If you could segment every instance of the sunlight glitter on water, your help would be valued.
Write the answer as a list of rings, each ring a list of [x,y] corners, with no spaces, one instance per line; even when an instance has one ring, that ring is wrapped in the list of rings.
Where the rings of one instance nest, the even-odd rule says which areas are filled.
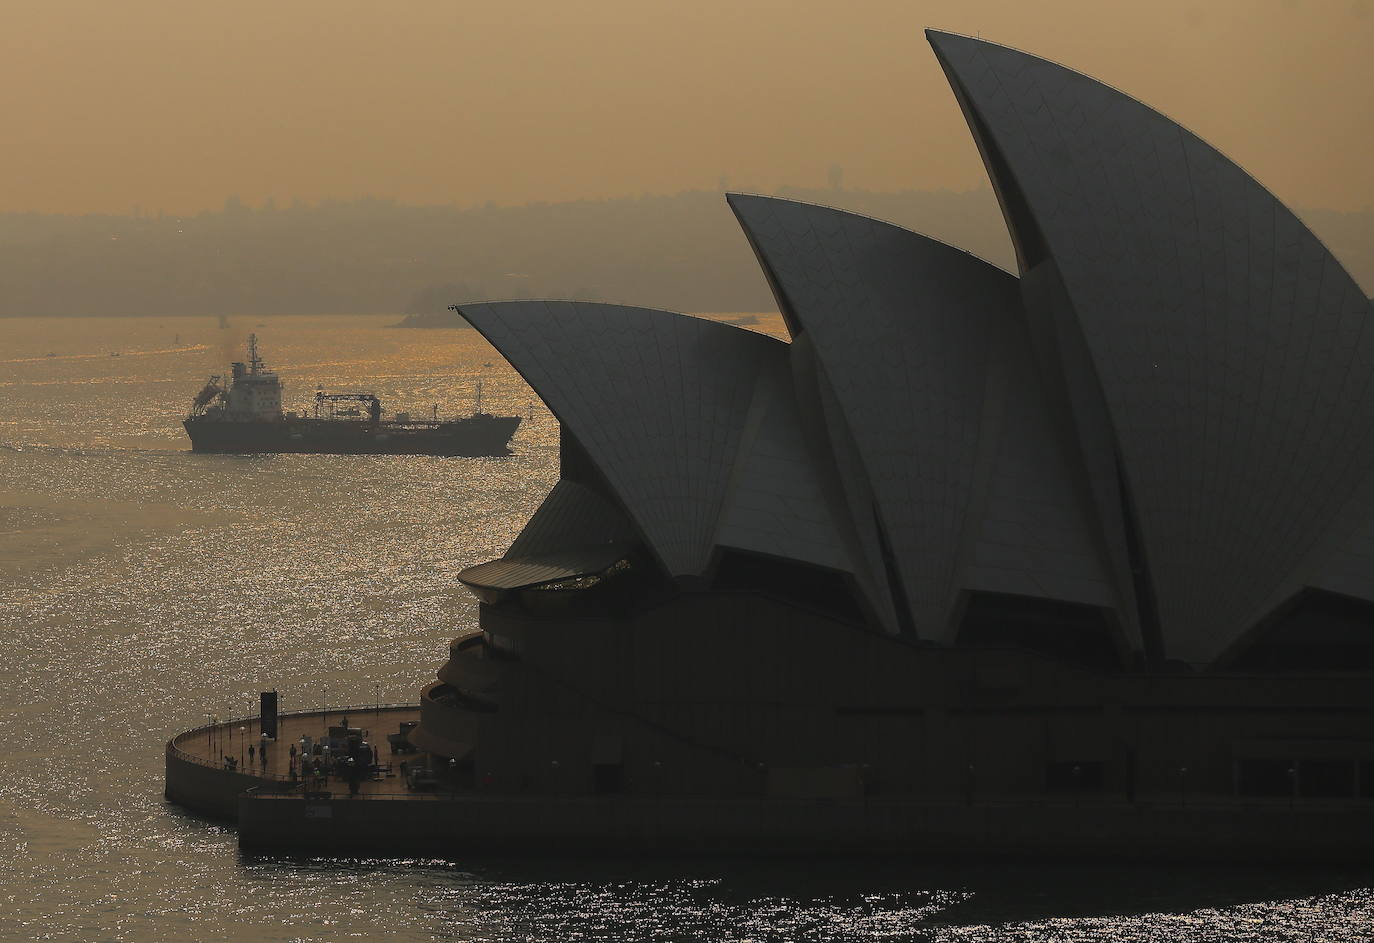
[[[170,734],[214,716],[251,712],[257,690],[278,688],[285,707],[412,700],[445,657],[449,639],[476,624],[476,604],[453,580],[460,568],[501,554],[557,477],[557,424],[513,371],[472,330],[392,331],[381,318],[270,318],[220,331],[212,319],[0,320],[0,621],[0,719],[7,734],[0,763],[0,939],[163,940],[810,940],[1367,939],[1374,924],[1368,875],[1147,871],[917,868],[891,863],[558,862],[292,861],[240,859],[232,830],[184,814],[161,799],[163,745]],[[285,385],[287,409],[305,406],[316,387],[376,390],[389,408],[467,413],[480,377],[487,408],[526,416],[507,459],[399,457],[192,455],[179,424],[192,393],[236,356],[250,327]],[[764,316],[759,328],[780,334],[777,316]]]

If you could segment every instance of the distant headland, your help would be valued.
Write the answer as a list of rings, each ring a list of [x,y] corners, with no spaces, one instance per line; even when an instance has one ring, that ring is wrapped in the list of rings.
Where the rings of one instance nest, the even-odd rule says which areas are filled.
[[[186,216],[0,214],[0,241],[8,249],[0,258],[0,316],[213,316],[226,311],[249,318],[273,315],[388,314],[427,285],[463,284],[469,291],[444,297],[444,303],[527,298],[644,301],[677,311],[763,311],[775,309],[765,279],[755,270],[717,190],[693,190],[675,194],[512,206],[417,206],[379,199],[253,207],[232,199],[219,211]],[[1009,269],[1014,267],[1013,254],[992,188],[955,191],[783,187],[772,195],[840,208],[914,229]],[[1374,290],[1374,212],[1310,209],[1300,214],[1369,293]]]
[[[390,326],[398,328],[415,328],[434,329],[455,328],[461,329],[472,327],[455,312],[446,311],[409,314],[400,321]]]
[[[481,300],[486,297],[483,292],[464,283],[446,282],[427,286],[414,294],[404,309],[406,317],[391,327],[435,329],[451,328],[470,329],[471,325],[457,312],[450,309],[450,305],[462,300]]]

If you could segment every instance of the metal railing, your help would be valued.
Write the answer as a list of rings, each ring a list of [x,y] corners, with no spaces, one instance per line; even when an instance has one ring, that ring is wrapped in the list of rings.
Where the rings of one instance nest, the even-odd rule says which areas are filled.
[[[353,797],[334,789],[330,799],[365,801],[378,800],[402,800],[546,806],[550,804],[600,806],[615,804],[652,806],[664,803],[707,807],[737,805],[814,807],[818,805],[881,809],[947,809],[952,807],[991,810],[1025,810],[1071,813],[1083,818],[1105,813],[1132,813],[1140,815],[1180,813],[1237,813],[1279,817],[1299,817],[1338,813],[1347,814],[1362,808],[1356,800],[1259,801],[1251,798],[1210,797],[1204,800],[1182,802],[1162,796],[1129,801],[1122,799],[1075,802],[1071,799],[1036,796],[1014,797],[974,797],[972,801],[960,796],[878,796],[837,798],[813,798],[756,795],[710,796],[670,793],[632,793],[611,795],[527,793],[501,794],[477,791],[469,787],[454,790],[441,787],[433,790],[368,792]],[[244,793],[257,798],[313,798],[300,790],[280,791],[251,787]]]
[[[214,769],[236,772],[259,779],[278,781],[290,781],[289,774],[285,774],[253,769],[246,764],[232,770],[226,770],[222,760],[199,756],[182,749],[177,745],[217,730],[231,730],[236,727],[246,727],[259,722],[259,715],[249,715],[214,722],[186,730],[170,738],[166,746],[167,755],[188,763]],[[417,703],[373,703],[338,707],[316,708],[277,712],[278,719],[317,716],[322,718],[332,715],[379,713],[383,711],[407,710],[418,711],[421,706]]]

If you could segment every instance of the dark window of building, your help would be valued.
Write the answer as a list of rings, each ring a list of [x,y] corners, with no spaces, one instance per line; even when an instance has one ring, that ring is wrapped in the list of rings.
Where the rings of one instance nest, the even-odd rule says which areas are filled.
[[[673,592],[672,584],[664,578],[659,567],[644,554],[636,551],[599,573],[523,588],[517,592],[520,604],[529,613],[544,616],[620,616]]]
[[[1133,494],[1125,472],[1125,466],[1118,453],[1116,461],[1118,489],[1120,498],[1123,528],[1131,570],[1145,658],[1150,665],[1159,667],[1164,661],[1164,650],[1157,602],[1144,545],[1140,535]]]
[[[726,591],[759,592],[827,613],[852,622],[863,622],[862,612],[844,575],[835,571],[737,550],[728,550],[722,553],[715,578],[714,588]]]
[[[1297,767],[1298,790],[1300,795],[1308,797],[1353,797],[1356,793],[1356,765],[1353,760],[1343,759],[1321,759],[1319,760],[1300,760]]]
[[[1294,787],[1294,761],[1287,759],[1257,758],[1245,758],[1237,761],[1236,791],[1238,795],[1249,796],[1268,796],[1273,797],[1292,796]]]
[[[873,510],[875,528],[884,567],[885,574],[892,597],[899,630],[904,635],[915,637],[916,633],[911,614],[910,605],[887,534],[875,503]]]
[[[1361,760],[1358,764],[1358,795],[1363,798],[1374,798],[1374,760]]]
[[[617,794],[624,791],[624,764],[593,764],[594,791],[598,794]]]
[[[1046,764],[1046,789],[1053,792],[1101,792],[1105,785],[1105,764],[1100,761],[1056,761]]]
[[[1005,647],[1026,649],[1076,663],[1114,671],[1122,666],[1112,625],[1105,611],[1098,607],[1060,601],[991,593],[972,593],[969,599],[958,632],[958,644],[970,647]]]
[[[1321,590],[1305,589],[1276,610],[1254,630],[1249,645],[1232,660],[1231,668],[1252,671],[1374,671],[1374,603]]]

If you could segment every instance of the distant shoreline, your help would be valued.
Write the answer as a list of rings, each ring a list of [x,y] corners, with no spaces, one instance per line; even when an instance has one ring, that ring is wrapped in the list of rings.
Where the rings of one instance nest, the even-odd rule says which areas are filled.
[[[387,327],[447,328],[471,329],[466,323],[430,324],[406,324],[414,318],[430,318],[432,315],[399,315],[393,311],[376,312],[284,312],[273,314],[226,315],[232,324],[236,321],[250,321],[255,324],[263,319],[289,317],[293,318],[346,317],[372,318],[400,316],[402,320]],[[218,315],[165,313],[156,314],[108,313],[104,314],[73,313],[69,314],[0,314],[0,321],[31,319],[35,320],[98,319],[216,319]],[[769,309],[743,314],[732,312],[682,312],[696,316],[714,316],[736,324],[751,324],[757,322],[757,315],[774,315],[778,313]]]
[[[399,322],[388,326],[396,328],[429,329],[472,329],[470,324],[457,312],[445,310],[437,312],[413,313],[406,316]]]

